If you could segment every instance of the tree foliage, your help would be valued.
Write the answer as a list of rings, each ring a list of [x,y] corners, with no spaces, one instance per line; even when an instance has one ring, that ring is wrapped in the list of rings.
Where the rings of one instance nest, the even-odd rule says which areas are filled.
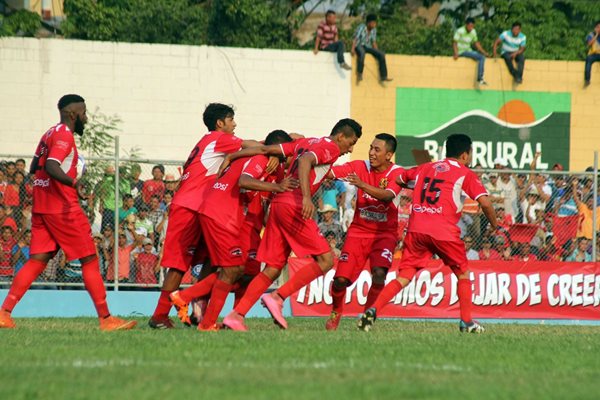
[[[0,36],[20,36],[33,37],[41,27],[40,16],[36,13],[25,10],[19,10],[6,17],[0,15]]]

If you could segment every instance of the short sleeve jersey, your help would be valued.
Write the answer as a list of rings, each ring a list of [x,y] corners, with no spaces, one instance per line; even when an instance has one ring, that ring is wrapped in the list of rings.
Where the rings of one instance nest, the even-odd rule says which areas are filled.
[[[375,27],[369,31],[367,28],[366,24],[362,23],[357,29],[355,33],[354,38],[357,46],[362,46],[372,48],[374,43],[377,41],[377,32]]]
[[[202,193],[206,183],[213,180],[226,155],[237,151],[241,149],[242,140],[232,134],[216,131],[212,131],[201,138],[190,154],[184,166],[184,170],[179,188],[175,194],[172,203],[198,212],[198,210],[202,202]]]
[[[265,209],[264,204],[273,197],[273,192],[244,191],[242,188],[242,198],[244,213],[244,222],[252,226],[253,229],[258,230],[263,228],[265,217]],[[246,165],[242,174],[247,174],[253,176],[252,170],[255,169],[257,173],[261,170],[266,170],[269,158],[263,155],[259,155],[252,158],[248,165]],[[280,166],[271,174],[267,176],[263,173],[260,178],[267,182],[280,182],[284,175],[284,164],[280,164]]]
[[[58,214],[72,212],[80,208],[76,190],[53,179],[46,172],[45,167],[48,160],[53,160],[59,163],[63,173],[74,179],[77,175],[78,154],[72,131],[65,125],[58,124],[47,131],[42,137],[39,143],[34,156],[37,161],[37,168],[35,172],[33,184],[33,203],[32,212],[42,214]]]
[[[522,47],[526,47],[526,36],[521,32],[515,37],[510,29],[502,33],[499,37],[502,43],[502,47],[501,50],[502,54],[506,53],[510,53],[518,51]]]
[[[381,233],[396,233],[398,225],[398,208],[400,199],[398,195],[401,189],[397,182],[397,178],[403,170],[400,166],[393,164],[383,171],[379,172],[372,170],[369,162],[356,160],[332,168],[333,175],[338,179],[342,179],[353,173],[357,175],[362,181],[372,186],[391,191],[394,195],[394,199],[390,202],[385,202],[374,198],[359,188],[357,194],[356,206],[353,220],[348,230],[348,236],[372,238]]]
[[[288,175],[298,179],[298,165],[300,157],[306,153],[312,153],[316,159],[316,163],[311,170],[309,174],[309,178],[311,195],[314,195],[330,170],[332,165],[340,157],[340,151],[338,146],[327,136],[322,138],[306,138],[287,143],[281,145],[283,154],[293,154],[293,159],[288,172]],[[302,203],[302,192],[300,187],[290,192],[278,193],[274,198],[273,203],[280,202],[284,202],[289,204],[298,205]]]
[[[489,195],[476,174],[467,167],[452,159],[445,159],[437,162],[427,163],[411,169],[403,171],[400,175],[400,182],[410,185],[414,182],[412,213],[409,219],[408,232],[424,233],[442,241],[460,241],[460,230],[457,226],[466,196],[474,200],[482,196]]]
[[[600,54],[600,34],[589,48],[588,53],[588,55],[596,54]],[[593,31],[587,35],[586,38],[586,45],[594,37],[595,33]]]
[[[464,26],[458,29],[457,29],[454,35],[453,40],[457,43],[458,53],[460,54],[468,51],[472,51],[472,45],[478,41],[477,33],[475,29],[473,29],[468,33],[465,26]]]

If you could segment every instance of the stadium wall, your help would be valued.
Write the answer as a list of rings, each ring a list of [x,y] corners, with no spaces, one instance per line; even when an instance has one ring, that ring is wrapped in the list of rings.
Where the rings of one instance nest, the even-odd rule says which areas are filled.
[[[454,60],[450,57],[387,55],[388,69],[393,81],[381,86],[377,79],[377,65],[372,57],[367,56],[363,81],[358,84],[352,79],[351,115],[363,124],[366,134],[356,147],[354,157],[364,157],[374,134],[381,132],[396,133],[405,145],[398,162],[415,164],[406,146],[423,148],[425,138],[413,139],[420,135],[429,135],[440,144],[448,133],[461,131],[480,137],[480,158],[486,165],[497,156],[514,158],[511,167],[529,167],[527,160],[541,145],[542,153],[541,167],[549,168],[557,161],[574,170],[581,170],[593,164],[593,150],[600,150],[600,143],[597,139],[598,111],[600,104],[600,63],[592,67],[592,84],[585,89],[583,85],[584,62],[526,60],[523,85],[514,85],[503,60],[486,59],[485,78],[489,85],[478,88],[475,83],[476,62],[466,59]],[[453,119],[467,112],[460,121]],[[503,121],[493,120],[488,113]],[[431,151],[437,145],[429,143]]]
[[[327,135],[335,121],[350,114],[350,95],[349,74],[339,69],[332,53],[314,55],[310,52],[193,46],[120,43],[52,39],[0,38],[0,153],[32,154],[42,133],[58,119],[56,104],[59,97],[67,92],[77,92],[85,98],[90,111],[98,110],[107,115],[117,114],[123,121],[121,125],[121,146],[124,150],[140,145],[144,157],[158,159],[185,159],[193,146],[206,129],[202,121],[202,113],[206,104],[215,100],[236,106],[237,134],[246,139],[262,139],[272,129],[281,129],[313,136]]]

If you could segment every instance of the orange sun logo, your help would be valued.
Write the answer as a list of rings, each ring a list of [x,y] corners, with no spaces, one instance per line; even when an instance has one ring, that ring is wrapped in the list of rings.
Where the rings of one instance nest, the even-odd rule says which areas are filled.
[[[502,120],[514,124],[525,124],[535,122],[535,115],[530,105],[525,102],[521,100],[510,100],[503,105],[499,111],[497,117]]]

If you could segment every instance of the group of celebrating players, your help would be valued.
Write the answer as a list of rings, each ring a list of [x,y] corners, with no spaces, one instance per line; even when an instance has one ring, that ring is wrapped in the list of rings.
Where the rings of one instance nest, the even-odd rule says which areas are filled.
[[[350,152],[363,133],[361,125],[350,118],[337,121],[328,137],[309,138],[279,130],[269,133],[263,142],[241,139],[235,135],[234,109],[226,105],[212,102],[204,109],[203,120],[209,131],[194,147],[184,167],[179,188],[172,201],[162,264],[167,271],[155,311],[149,322],[150,327],[157,329],[173,328],[169,313],[174,305],[179,318],[186,326],[196,322],[200,331],[227,329],[246,331],[245,316],[259,299],[281,329],[289,327],[282,312],[285,299],[334,267],[334,258],[327,240],[323,237],[313,216],[316,209],[311,198],[325,179],[343,179],[357,187],[356,211],[340,256],[331,290],[332,312],[325,325],[327,330],[337,330],[343,311],[346,288],[354,282],[369,260],[373,280],[358,328],[365,331],[370,329],[381,310],[436,253],[457,276],[460,307],[460,331],[481,333],[485,329],[471,317],[472,291],[464,245],[457,226],[465,195],[477,201],[493,228],[497,227],[495,212],[479,179],[468,167],[471,160],[471,139],[462,133],[449,136],[446,143],[446,159],[407,169],[395,165],[392,160],[397,144],[394,136],[385,133],[377,134],[370,145],[369,159],[333,166],[339,157]],[[58,249],[62,248],[68,259],[81,259],[84,283],[96,307],[102,330],[132,329],[136,324],[110,315],[89,224],[77,201],[85,196],[77,179],[77,153],[73,133],[82,134],[87,119],[84,99],[77,95],[65,95],[57,103],[62,121],[43,135],[31,166],[34,179],[31,257],[15,278],[0,310],[0,328],[13,328],[12,310]],[[402,187],[413,188],[413,206],[397,278],[386,285],[385,281],[397,240],[399,194]],[[272,293],[264,293],[279,276],[292,250],[296,256],[313,260]],[[184,273],[197,263],[203,265],[198,281],[191,287],[179,290]],[[234,309],[218,324],[218,317],[230,292],[235,292]],[[195,300],[201,312],[189,316],[189,305]]]

